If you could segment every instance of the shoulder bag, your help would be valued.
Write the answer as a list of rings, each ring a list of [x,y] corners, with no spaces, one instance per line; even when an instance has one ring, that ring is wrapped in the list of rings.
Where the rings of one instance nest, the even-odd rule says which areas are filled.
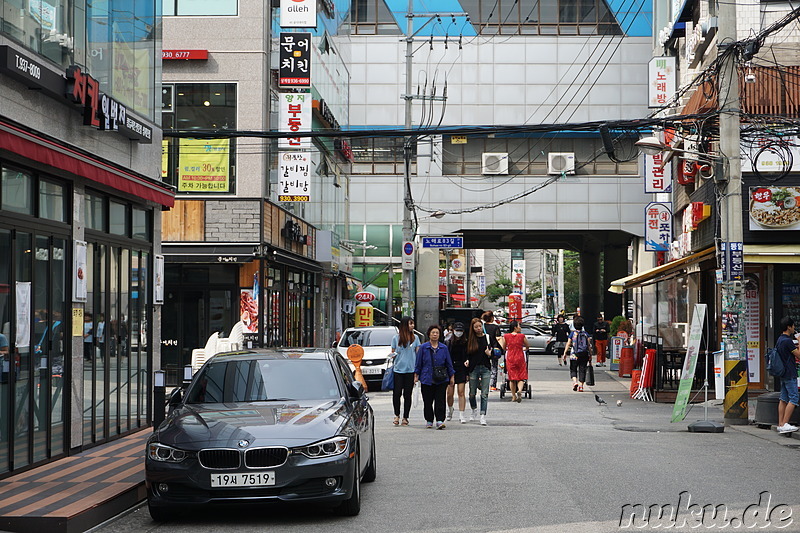
[[[445,381],[449,378],[446,366],[435,366],[434,352],[432,346],[430,352],[431,356],[432,378],[434,383],[437,384],[441,383]]]

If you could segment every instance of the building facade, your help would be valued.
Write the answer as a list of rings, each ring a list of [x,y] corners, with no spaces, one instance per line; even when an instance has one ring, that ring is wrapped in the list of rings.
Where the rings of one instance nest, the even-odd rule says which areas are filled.
[[[151,369],[159,366],[161,282],[160,240],[161,210],[173,204],[173,195],[159,178],[158,151],[161,138],[158,113],[160,78],[160,2],[117,0],[91,4],[80,0],[23,4],[9,0],[0,3],[0,218],[0,290],[0,477],[113,439],[150,424]]]

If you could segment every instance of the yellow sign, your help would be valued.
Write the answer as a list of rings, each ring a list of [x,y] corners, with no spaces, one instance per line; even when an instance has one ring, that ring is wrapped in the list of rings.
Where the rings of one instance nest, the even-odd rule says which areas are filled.
[[[72,309],[72,337],[83,337],[84,317],[84,312],[83,308],[77,307]]]
[[[162,179],[166,179],[168,177],[169,155],[169,140],[163,138],[162,143]]]
[[[368,303],[360,303],[356,306],[355,321],[355,327],[368,327],[373,325],[373,306]]]
[[[178,170],[178,192],[228,192],[230,187],[229,172],[229,165],[230,143],[228,139],[180,139],[180,152]]]
[[[467,144],[467,137],[465,136],[452,136],[450,137],[451,141],[451,144]]]

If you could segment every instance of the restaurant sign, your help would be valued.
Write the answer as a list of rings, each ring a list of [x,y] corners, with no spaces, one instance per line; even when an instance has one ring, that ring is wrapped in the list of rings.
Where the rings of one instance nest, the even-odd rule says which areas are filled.
[[[281,32],[279,40],[279,87],[311,87],[311,32]]]
[[[669,250],[669,246],[672,239],[672,221],[671,202],[652,202],[645,207],[645,250],[660,252]]]
[[[672,191],[672,162],[663,163],[664,154],[661,153],[653,155],[644,154],[645,166],[645,193],[668,193]]]
[[[280,103],[280,131],[285,132],[307,132],[312,130],[312,98],[310,93],[281,93],[279,97]],[[277,146],[281,149],[291,148],[308,149],[312,149],[312,142],[310,137],[291,137],[287,138],[280,138]]]
[[[310,202],[310,170],[311,161],[309,152],[297,152],[283,152],[279,153],[279,182],[278,201],[283,202]]]

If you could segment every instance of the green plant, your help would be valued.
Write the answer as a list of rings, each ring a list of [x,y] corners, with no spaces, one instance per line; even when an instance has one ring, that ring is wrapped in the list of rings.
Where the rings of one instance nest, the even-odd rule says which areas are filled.
[[[622,322],[626,320],[624,316],[618,315],[613,318],[611,322],[610,329],[610,335],[614,337],[617,333]]]

